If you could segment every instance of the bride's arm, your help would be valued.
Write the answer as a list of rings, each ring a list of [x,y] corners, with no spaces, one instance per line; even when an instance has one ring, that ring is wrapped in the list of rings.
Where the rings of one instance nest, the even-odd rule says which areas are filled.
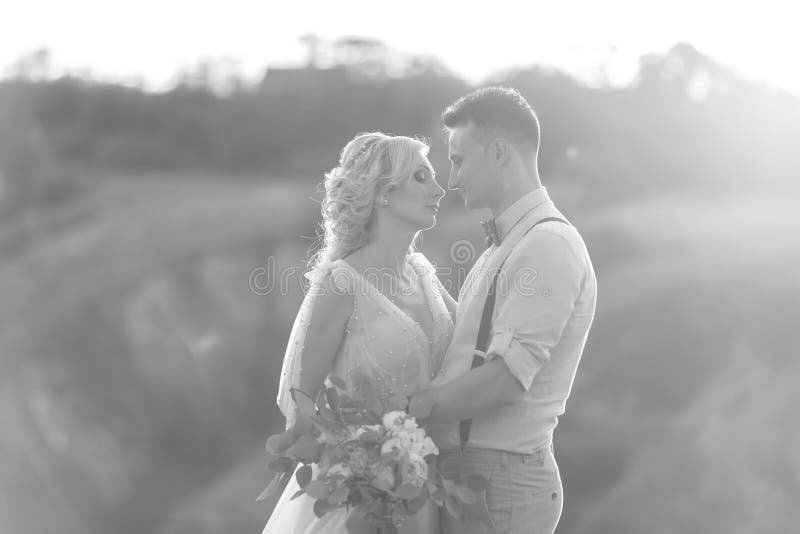
[[[352,293],[339,290],[333,290],[329,277],[319,287],[320,293],[316,298],[307,330],[304,345],[301,351],[301,368],[299,389],[306,393],[315,399],[325,380],[333,367],[334,359],[345,336],[347,324],[353,309],[354,297]]]

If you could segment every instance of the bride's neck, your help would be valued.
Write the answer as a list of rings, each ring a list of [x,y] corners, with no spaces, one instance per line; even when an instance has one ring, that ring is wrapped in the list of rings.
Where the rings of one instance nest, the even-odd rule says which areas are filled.
[[[383,269],[381,270],[389,269],[397,275],[402,275],[407,261],[408,251],[414,236],[390,235],[376,235],[371,238],[369,243],[353,253],[358,259],[364,268]]]

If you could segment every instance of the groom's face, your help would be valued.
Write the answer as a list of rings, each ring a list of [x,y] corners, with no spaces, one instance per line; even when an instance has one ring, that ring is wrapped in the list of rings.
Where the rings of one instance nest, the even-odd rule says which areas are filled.
[[[448,188],[459,192],[464,199],[467,209],[476,209],[488,207],[492,192],[492,171],[483,136],[475,124],[470,122],[453,127],[449,133],[448,142],[449,158],[451,162],[450,178],[448,182]]]

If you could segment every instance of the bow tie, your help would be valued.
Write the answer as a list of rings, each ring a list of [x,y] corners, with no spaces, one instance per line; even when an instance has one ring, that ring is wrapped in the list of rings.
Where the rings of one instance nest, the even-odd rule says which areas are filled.
[[[501,240],[498,232],[496,226],[494,218],[481,221],[481,224],[484,230],[486,237],[486,247],[493,245],[499,246]]]

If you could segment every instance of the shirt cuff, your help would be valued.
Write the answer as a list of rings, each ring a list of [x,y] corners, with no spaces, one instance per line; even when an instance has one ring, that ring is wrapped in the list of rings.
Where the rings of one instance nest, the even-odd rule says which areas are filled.
[[[493,327],[491,342],[487,350],[486,361],[490,361],[496,357],[502,357],[511,374],[517,379],[526,391],[530,389],[535,375],[544,364],[523,347],[515,337],[515,331],[512,326],[505,324],[498,324]]]

